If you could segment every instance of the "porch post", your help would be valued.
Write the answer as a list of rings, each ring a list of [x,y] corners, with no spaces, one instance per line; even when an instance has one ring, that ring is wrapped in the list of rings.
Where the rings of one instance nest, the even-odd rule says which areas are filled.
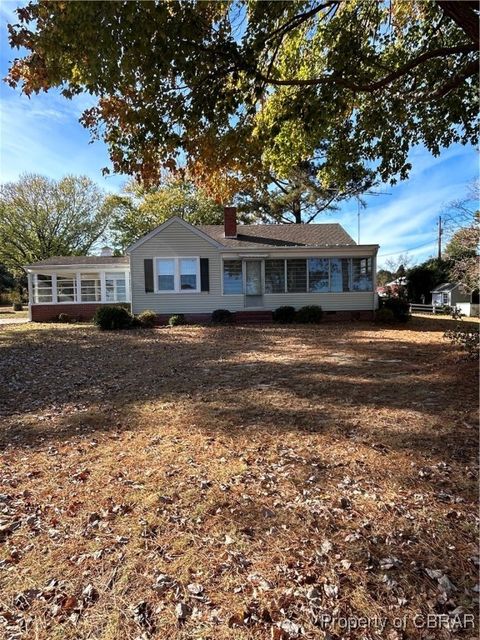
[[[57,289],[57,276],[56,272],[52,274],[52,302],[53,304],[57,304],[58,300]]]
[[[126,295],[127,301],[131,303],[131,299],[130,282],[130,270],[124,272],[125,278],[125,283]]]
[[[31,306],[33,302],[33,274],[29,271],[27,275],[27,279],[28,285],[27,283],[28,289],[28,302],[29,306]]]
[[[101,297],[101,302],[106,302],[106,275],[105,271],[101,271],[100,273],[100,277]]]
[[[79,303],[81,302],[81,275],[80,271],[75,273],[76,283],[76,302]]]

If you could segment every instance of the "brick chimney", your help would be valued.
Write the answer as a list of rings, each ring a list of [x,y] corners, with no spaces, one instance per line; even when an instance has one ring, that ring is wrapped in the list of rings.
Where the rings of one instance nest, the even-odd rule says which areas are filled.
[[[224,207],[224,232],[225,238],[237,238],[237,226],[236,215],[237,211],[236,207]]]

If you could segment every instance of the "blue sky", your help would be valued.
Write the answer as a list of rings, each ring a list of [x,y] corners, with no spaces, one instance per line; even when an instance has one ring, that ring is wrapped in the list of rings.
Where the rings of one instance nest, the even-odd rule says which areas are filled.
[[[70,101],[63,98],[55,90],[28,98],[0,82],[0,173],[2,182],[15,180],[24,172],[40,173],[52,178],[59,178],[66,174],[80,174],[88,176],[107,191],[119,191],[126,180],[126,176],[102,176],[101,169],[109,164],[107,148],[103,142],[90,143],[90,135],[77,120],[84,109],[94,104],[94,99],[88,95],[79,96]],[[434,158],[423,148],[415,148],[410,155],[413,168],[409,179],[394,186],[381,185],[374,190],[382,195],[365,196],[366,208],[360,210],[361,226],[361,243],[380,243],[379,262],[381,266],[388,259],[396,260],[401,253],[408,253],[411,263],[417,263],[436,253],[437,218],[451,201],[462,198],[465,194],[469,183],[478,176],[478,154],[474,148],[455,145],[444,151],[440,157]],[[10,62],[18,53],[8,47],[6,27],[7,22],[16,20],[13,11],[19,3],[3,1],[0,7],[1,32],[0,51],[0,75],[5,76]],[[353,237],[357,240],[357,201],[353,199],[342,204],[340,211],[328,214],[323,220],[340,222]]]

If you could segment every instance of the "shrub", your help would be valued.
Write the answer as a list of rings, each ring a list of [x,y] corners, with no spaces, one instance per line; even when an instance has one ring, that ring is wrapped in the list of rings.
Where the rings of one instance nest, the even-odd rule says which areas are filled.
[[[173,315],[169,318],[168,323],[171,326],[177,326],[184,325],[186,324],[186,320],[184,314],[177,314]]]
[[[321,322],[323,314],[323,311],[320,306],[314,305],[309,305],[303,307],[298,310],[296,314],[296,318],[297,322],[302,323],[307,323],[316,324]]]
[[[72,316],[66,313],[60,313],[58,317],[58,321],[61,323],[71,323],[73,320]]]
[[[395,321],[404,323],[410,319],[410,307],[409,302],[405,300],[398,297],[390,297],[382,300],[382,308],[388,309],[392,311]]]
[[[379,309],[375,313],[375,322],[385,324],[391,324],[395,322],[395,317],[393,311],[388,308],[384,307]]]
[[[282,306],[273,311],[272,317],[273,315],[273,321],[284,324],[292,323],[295,318],[295,308],[292,306]]]
[[[229,310],[223,309],[217,309],[212,312],[211,319],[212,323],[219,324],[228,324],[232,323],[234,318],[233,314]]]
[[[18,301],[14,301],[12,305],[13,312],[14,311],[22,311],[23,309],[23,307],[22,302]]]
[[[109,330],[128,329],[132,324],[132,317],[128,310],[123,307],[116,305],[106,305],[98,307],[93,318],[93,322],[102,330]]]
[[[146,310],[139,314],[137,318],[139,325],[148,328],[152,328],[157,322],[157,313],[151,310]]]
[[[460,325],[457,325],[454,329],[446,331],[444,337],[450,340],[452,344],[458,344],[466,353],[466,357],[469,359],[478,359],[479,357],[480,334],[478,330],[474,329],[462,329]]]

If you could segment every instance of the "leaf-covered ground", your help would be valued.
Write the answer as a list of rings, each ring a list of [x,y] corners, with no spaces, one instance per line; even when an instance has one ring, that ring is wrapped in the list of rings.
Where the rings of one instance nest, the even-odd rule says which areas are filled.
[[[127,640],[137,638],[179,639],[402,638],[475,638],[476,633],[469,621],[478,601],[477,494],[477,365],[460,359],[458,352],[442,338],[444,326],[437,320],[416,318],[406,327],[385,329],[362,323],[300,327],[184,327],[102,334],[90,326],[26,325],[0,329],[0,626],[5,638]],[[427,628],[427,614],[445,615],[433,619],[434,628]]]

